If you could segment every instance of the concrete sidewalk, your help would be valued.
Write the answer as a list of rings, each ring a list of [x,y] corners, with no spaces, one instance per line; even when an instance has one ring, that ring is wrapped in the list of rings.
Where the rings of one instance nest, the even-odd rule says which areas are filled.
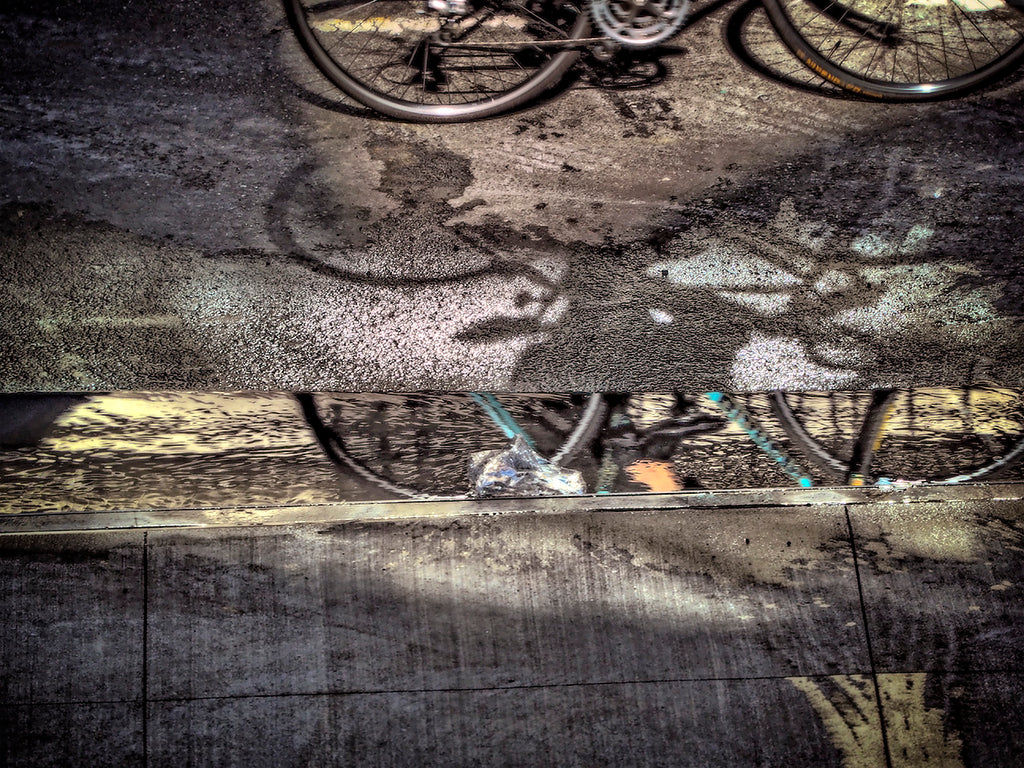
[[[992,485],[957,489],[829,490],[542,500],[309,506],[277,509],[179,510],[122,518],[66,515],[9,516],[0,535],[0,663],[3,667],[0,743],[2,765],[326,765],[1017,766],[1024,746],[1019,724],[1024,713],[1024,616],[1020,596],[1024,556],[1024,486]]]

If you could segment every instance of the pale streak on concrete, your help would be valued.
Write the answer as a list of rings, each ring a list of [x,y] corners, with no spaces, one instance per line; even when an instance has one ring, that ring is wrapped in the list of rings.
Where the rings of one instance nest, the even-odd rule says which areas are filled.
[[[759,293],[749,292],[745,293],[728,291],[723,291],[716,294],[721,298],[736,303],[760,314],[768,316],[780,315],[786,312],[791,303],[791,296],[783,293]]]
[[[684,287],[711,287],[723,289],[756,288],[760,290],[785,288],[802,284],[803,280],[781,268],[776,264],[758,255],[745,253],[729,243],[716,243],[694,256],[671,261],[656,262],[647,269],[647,275],[651,277],[662,275],[672,284]]]
[[[985,552],[985,542],[981,537],[982,531],[971,518],[962,518],[950,513],[950,509],[960,508],[958,504],[938,506],[923,504],[901,509],[888,510],[885,516],[885,536],[865,541],[861,546],[872,553],[872,559],[880,571],[903,570],[908,557],[952,563],[979,563]]]
[[[851,246],[852,250],[865,257],[873,258],[890,257],[920,253],[925,249],[934,232],[932,228],[922,224],[915,224],[908,231],[901,242],[896,243],[876,233],[868,233],[854,240]]]

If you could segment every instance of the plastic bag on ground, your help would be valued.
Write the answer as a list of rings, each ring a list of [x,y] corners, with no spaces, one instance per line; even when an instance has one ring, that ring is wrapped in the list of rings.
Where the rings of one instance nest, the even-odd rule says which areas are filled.
[[[521,497],[563,495],[581,495],[587,491],[580,472],[563,468],[549,462],[532,449],[522,437],[517,435],[507,449],[477,452],[471,455],[469,462],[469,478],[472,485],[472,494],[479,497],[516,496]]]

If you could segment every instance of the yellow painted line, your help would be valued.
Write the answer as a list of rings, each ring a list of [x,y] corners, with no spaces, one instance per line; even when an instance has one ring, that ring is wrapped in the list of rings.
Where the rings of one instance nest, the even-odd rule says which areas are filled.
[[[804,694],[824,725],[834,746],[841,753],[844,768],[875,768],[885,764],[885,753],[873,682],[868,675],[831,676],[817,680],[807,677],[789,678],[790,683]]]
[[[440,28],[440,18],[431,14],[397,18],[384,16],[356,19],[331,18],[313,21],[310,25],[316,31],[327,34],[336,33],[380,33],[401,36],[411,32],[418,33],[433,33]],[[510,15],[505,15],[487,18],[480,26],[491,29],[523,30],[527,24],[526,19]],[[471,39],[466,42],[475,42]]]
[[[396,36],[400,36],[408,32],[434,32],[440,27],[437,17],[423,16],[399,19],[383,17],[376,17],[354,20],[350,20],[337,18],[315,21],[311,25],[314,30],[325,33],[338,33],[369,32],[390,34]]]

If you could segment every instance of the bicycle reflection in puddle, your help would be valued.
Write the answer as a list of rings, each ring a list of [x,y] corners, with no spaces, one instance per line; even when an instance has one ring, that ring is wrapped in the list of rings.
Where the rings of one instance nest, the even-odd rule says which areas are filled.
[[[991,386],[952,389],[730,394],[719,393],[491,394],[482,393],[344,394],[127,392],[76,397],[10,396],[0,398],[0,455],[5,481],[0,489],[0,507],[5,513],[190,508],[215,506],[309,504],[406,498],[465,497],[474,493],[466,468],[475,453],[505,450],[516,435],[557,468],[581,473],[584,493],[632,493],[940,481],[1024,480],[1024,398],[1022,391]]]
[[[986,385],[969,388],[729,395],[721,393],[522,395],[394,395],[366,401],[363,397],[339,395],[303,395],[306,416],[327,451],[341,469],[388,494],[412,498],[466,494],[466,466],[471,456],[503,450],[517,436],[553,464],[581,474],[588,493],[674,492],[689,489],[723,489],[826,485],[889,485],[925,482],[956,483],[997,479],[1020,479],[1024,448],[1024,402],[1019,391]]]

